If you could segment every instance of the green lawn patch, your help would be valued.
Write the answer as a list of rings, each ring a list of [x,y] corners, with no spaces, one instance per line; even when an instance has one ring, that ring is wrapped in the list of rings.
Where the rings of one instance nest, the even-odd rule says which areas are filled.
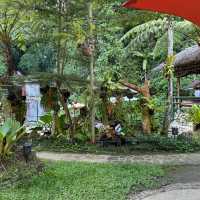
[[[164,176],[164,171],[161,167],[157,166],[134,165],[128,164],[93,164],[69,162],[70,163],[62,162],[57,162],[53,163],[47,163],[45,170],[40,175],[31,177],[26,179],[12,187],[4,189],[0,189],[0,199],[5,200],[116,200],[122,200],[126,199],[129,192],[154,187],[158,184],[158,177]]]

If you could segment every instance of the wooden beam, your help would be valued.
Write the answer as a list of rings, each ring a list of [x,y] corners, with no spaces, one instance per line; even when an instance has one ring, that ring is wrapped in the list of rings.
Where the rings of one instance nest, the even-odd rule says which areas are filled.
[[[177,89],[177,95],[178,99],[177,106],[178,104],[178,108],[179,110],[181,105],[180,102],[181,104],[180,99],[180,92],[181,84],[181,80],[178,76],[177,81],[177,85],[176,83]]]

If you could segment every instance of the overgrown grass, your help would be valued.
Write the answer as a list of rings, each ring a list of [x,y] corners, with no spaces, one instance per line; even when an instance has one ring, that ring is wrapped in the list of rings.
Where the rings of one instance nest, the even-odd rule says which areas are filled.
[[[19,183],[24,180],[31,178],[32,176],[40,174],[43,170],[43,162],[42,162],[35,157],[33,154],[31,160],[27,163],[26,164],[25,160],[22,155],[21,152],[17,152],[15,153],[14,153],[8,157],[4,158],[5,159],[0,158],[0,188],[4,188],[9,187],[15,184]]]
[[[128,164],[91,164],[68,162],[70,163],[62,162],[58,162],[54,163],[48,163],[44,172],[38,176],[33,176],[33,177],[16,185],[11,188],[4,189],[0,189],[0,199],[5,200],[116,200],[122,200],[126,199],[129,192],[147,188],[155,187],[158,184],[157,177],[164,175],[164,171],[161,167],[157,166],[134,165]]]

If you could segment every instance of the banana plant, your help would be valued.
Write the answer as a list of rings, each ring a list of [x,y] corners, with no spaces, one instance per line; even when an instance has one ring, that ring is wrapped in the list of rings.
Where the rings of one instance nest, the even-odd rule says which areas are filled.
[[[25,127],[20,125],[21,124],[17,121],[13,119],[10,118],[5,121],[5,122],[0,128],[0,157],[4,157],[8,156],[11,152],[12,148],[16,143],[25,133]]]

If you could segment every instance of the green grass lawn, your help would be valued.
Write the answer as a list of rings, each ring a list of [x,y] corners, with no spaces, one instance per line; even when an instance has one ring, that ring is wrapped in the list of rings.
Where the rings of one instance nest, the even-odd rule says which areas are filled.
[[[44,172],[38,176],[33,176],[32,178],[28,178],[24,181],[10,188],[0,189],[0,200],[80,200],[121,200],[126,199],[127,195],[130,191],[134,191],[142,189],[154,187],[159,184],[157,177],[164,176],[164,171],[161,167],[157,166],[134,165],[128,164],[93,164],[69,162],[70,163],[62,162],[56,162],[54,163],[47,163]]]

